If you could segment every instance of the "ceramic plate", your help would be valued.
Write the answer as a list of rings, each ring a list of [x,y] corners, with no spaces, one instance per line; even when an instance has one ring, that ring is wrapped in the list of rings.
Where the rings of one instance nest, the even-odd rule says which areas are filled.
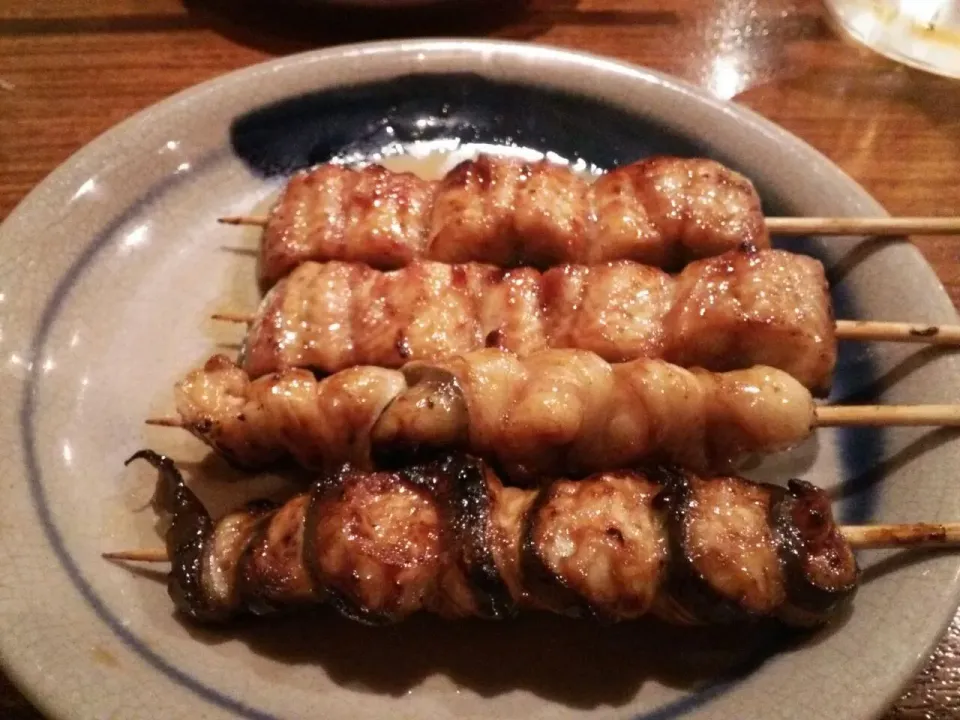
[[[754,178],[771,215],[875,215],[883,211],[862,189],[811,148],[759,117],[660,74],[598,58],[536,46],[484,42],[412,41],[349,47],[285,58],[211,81],[144,111],[90,144],[34,190],[0,228],[2,445],[0,652],[6,669],[42,709],[57,717],[351,718],[355,717],[502,718],[868,718],[892,701],[927,654],[956,607],[960,554],[897,559],[864,553],[865,581],[852,613],[838,627],[806,639],[736,631],[676,630],[644,622],[609,627],[537,616],[508,623],[442,622],[426,617],[386,630],[356,627],[325,612],[258,622],[217,634],[182,624],[172,612],[161,577],[107,563],[99,555],[107,549],[158,545],[149,500],[154,474],[121,463],[144,445],[173,455],[198,478],[216,471],[199,444],[175,430],[144,428],[143,418],[172,408],[171,385],[186,370],[239,339],[237,328],[216,327],[206,319],[216,309],[255,307],[254,233],[216,225],[215,217],[264,207],[291,171],[320,161],[377,159],[437,174],[450,159],[481,149],[549,157],[584,169],[608,168],[656,153],[709,155]],[[844,522],[960,520],[959,448],[943,430],[820,431],[807,445],[750,470],[753,475],[780,479],[797,473],[832,490]],[[909,243],[793,240],[787,247],[819,256],[829,267],[838,317],[955,323],[956,315],[934,274]],[[843,346],[833,396],[838,400],[893,403],[960,402],[956,357],[926,348],[852,344]],[[200,485],[210,503],[266,490],[269,478],[254,486]]]

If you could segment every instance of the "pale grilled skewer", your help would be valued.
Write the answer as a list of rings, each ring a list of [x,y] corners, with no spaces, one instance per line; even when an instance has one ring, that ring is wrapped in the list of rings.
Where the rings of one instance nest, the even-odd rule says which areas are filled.
[[[368,470],[378,462],[399,463],[426,450],[466,450],[490,461],[511,480],[523,482],[539,476],[562,475],[578,476],[650,461],[663,461],[701,469],[730,467],[745,455],[779,452],[803,441],[819,426],[853,424],[960,425],[960,406],[883,407],[816,406],[810,392],[788,374],[765,366],[723,373],[685,369],[662,361],[640,360],[612,365],[586,350],[547,350],[521,358],[507,352],[487,349],[432,363],[412,363],[399,370],[370,367],[350,368],[320,380],[304,369],[252,379],[225,356],[216,356],[177,385],[178,418],[156,418],[147,422],[187,429],[240,467],[253,469],[293,461],[306,468],[332,467],[348,461]]]

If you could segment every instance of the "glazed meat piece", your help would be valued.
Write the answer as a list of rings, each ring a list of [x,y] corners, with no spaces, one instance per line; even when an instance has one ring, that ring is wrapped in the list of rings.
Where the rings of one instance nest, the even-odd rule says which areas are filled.
[[[715,372],[761,364],[772,366],[785,371],[813,390],[823,392],[828,391],[837,355],[834,320],[827,281],[822,263],[812,258],[779,251],[736,252],[688,266],[676,279],[674,302],[665,324],[669,329],[671,343],[666,358],[672,362],[688,367],[703,366]]]
[[[592,352],[550,349],[522,358],[508,352],[489,349],[457,356],[438,363],[410,363],[400,371],[369,367],[355,367],[320,380],[300,369],[253,379],[220,355],[177,385],[177,408],[184,426],[236,464],[259,469],[290,458],[306,468],[330,467],[348,461],[367,469],[376,461],[398,463],[427,451],[465,449],[494,461],[513,481],[529,481],[539,476],[567,473],[577,476],[651,460],[674,462],[698,468],[723,467],[748,454],[781,450],[805,439],[814,423],[814,405],[809,392],[787,374],[764,366],[716,375],[647,359],[611,365]]]
[[[812,258],[775,250],[742,249],[690,264],[676,279],[655,268],[626,261],[591,266],[563,265],[541,273],[529,267],[506,270],[474,263],[455,265],[418,261],[392,272],[377,271],[365,265],[338,262],[302,264],[267,294],[245,339],[239,364],[253,377],[299,367],[330,373],[359,364],[398,368],[411,360],[432,361],[490,346],[526,355],[548,348],[571,348],[592,351],[611,363],[643,358],[666,359],[679,365],[721,371],[763,364],[784,370],[818,393],[828,389],[837,352],[828,288],[822,265]]]
[[[696,617],[712,622],[728,622],[743,613],[767,614],[784,604],[786,592],[784,573],[778,558],[778,550],[770,520],[773,505],[779,498],[768,487],[729,477],[704,479],[691,476],[671,499],[674,504],[670,518],[674,549],[684,566],[679,572],[685,579],[677,588],[679,604]],[[741,548],[751,548],[752,552],[744,553]]]
[[[748,179],[718,163],[709,160],[656,157],[614,170],[598,179],[591,192],[597,220],[593,230],[593,242],[587,249],[585,260],[592,263],[616,259],[628,259],[664,268],[676,268],[693,259],[716,256],[745,243],[768,248],[769,242],[759,197]]]
[[[321,165],[308,172],[297,173],[289,181],[281,197],[273,209],[263,235],[260,272],[263,281],[268,287],[306,259],[337,259],[349,261],[367,262],[372,258],[381,258],[383,268],[399,267],[422,255],[425,250],[430,214],[433,207],[434,185],[410,173],[393,173],[377,165],[355,170],[336,165]]]
[[[492,267],[476,265],[453,266],[436,263],[418,263],[397,271],[382,273],[362,264],[334,262],[322,264],[306,262],[266,294],[256,318],[248,332],[241,355],[241,365],[253,377],[300,367],[331,373],[360,364],[397,368],[409,360],[442,357],[483,347],[478,297],[496,285],[494,276],[501,273]]]
[[[590,184],[567,168],[543,161],[535,163],[482,156],[458,165],[438,185],[427,252],[430,259],[448,263],[482,261],[505,267],[528,265],[542,267],[586,257],[589,241],[588,230],[591,219]]]
[[[592,185],[564,165],[482,156],[462,163],[436,184],[405,173],[395,173],[376,166],[358,169],[326,164],[294,175],[270,213],[262,239],[260,278],[267,289],[302,262],[338,260],[363,262],[380,269],[395,269],[420,258],[448,263],[482,262],[507,267],[529,265],[542,268],[561,263],[595,263],[626,259],[674,269],[693,259],[718,255],[745,242],[763,248],[770,247],[759,197],[748,179],[712,160],[668,157],[650,158],[609,172]]]
[[[498,620],[529,609],[616,621],[632,619],[650,613],[666,621],[698,624],[744,622],[771,617],[801,627],[820,625],[835,616],[854,597],[859,573],[853,553],[834,522],[826,495],[806,483],[791,482],[789,489],[730,477],[703,478],[677,469],[606,472],[578,481],[552,478],[535,491],[504,487],[488,466],[470,456],[454,455],[394,471],[366,472],[346,466],[321,476],[309,490],[277,508],[251,507],[213,523],[169,459],[144,450],[134,457],[147,459],[161,470],[154,508],[173,519],[166,546],[173,565],[168,588],[178,609],[195,620],[218,623],[249,613],[259,614],[327,602],[347,617],[370,624],[393,623],[425,610],[448,618],[479,617]]]
[[[175,388],[177,409],[188,422],[188,427],[218,452],[239,467],[266,467],[291,457],[303,467],[319,467],[331,462],[354,462],[363,466],[370,461],[370,430],[389,403],[406,388],[406,379],[399,371],[370,367],[348,369],[322,380],[303,370],[293,370],[278,376],[268,376],[251,382],[247,375],[224,356],[213,356],[201,370],[192,373]]]

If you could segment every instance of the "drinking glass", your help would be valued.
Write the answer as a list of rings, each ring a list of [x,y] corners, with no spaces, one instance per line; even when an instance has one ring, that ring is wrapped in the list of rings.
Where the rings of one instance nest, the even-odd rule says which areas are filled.
[[[960,78],[960,0],[826,0],[826,5],[842,28],[856,40],[873,50],[905,64],[950,77]]]

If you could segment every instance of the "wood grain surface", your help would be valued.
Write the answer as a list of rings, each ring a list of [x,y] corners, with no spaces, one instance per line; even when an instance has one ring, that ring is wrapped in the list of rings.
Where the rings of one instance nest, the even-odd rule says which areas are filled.
[[[400,36],[465,36],[519,39],[596,52],[675,74],[758,111],[818,148],[872,193],[893,215],[960,214],[960,83],[901,67],[843,40],[832,26],[819,2],[796,0],[538,0],[531,2],[473,2],[444,8],[409,11],[352,11],[290,6],[273,0],[5,0],[0,5],[0,218],[4,218],[34,185],[88,141],[133,113],[188,86],[271,57],[345,42]],[[886,719],[960,718],[960,623],[956,621],[924,670]],[[955,304],[960,303],[960,241],[930,236],[915,241],[938,274]],[[40,717],[0,674],[0,717],[16,720]]]

